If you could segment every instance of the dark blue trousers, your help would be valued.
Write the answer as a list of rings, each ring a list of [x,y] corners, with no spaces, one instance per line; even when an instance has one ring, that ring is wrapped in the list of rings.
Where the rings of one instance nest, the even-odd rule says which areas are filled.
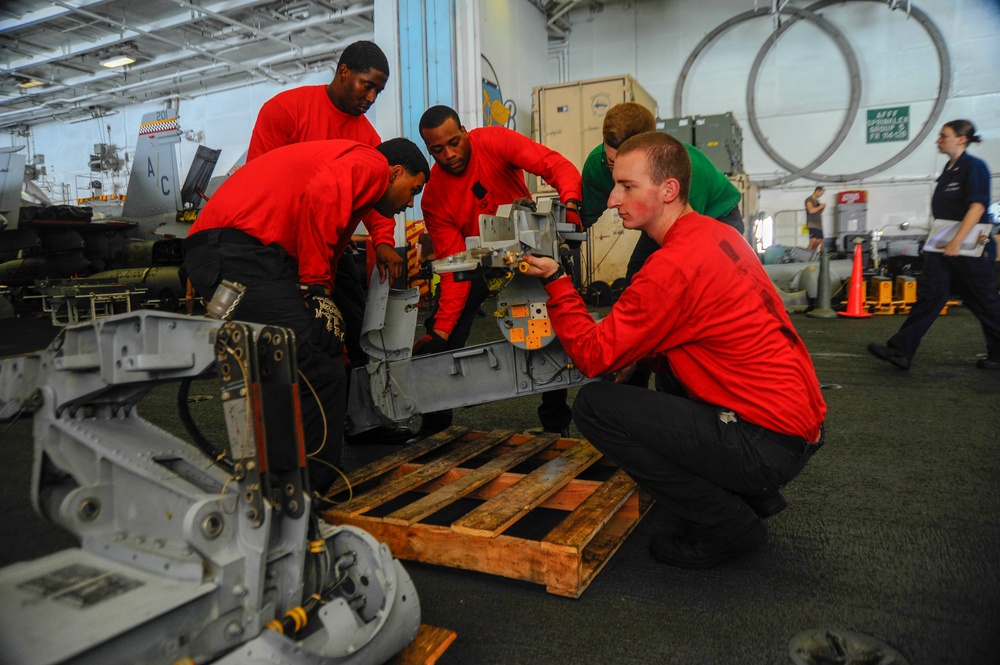
[[[959,295],[964,303],[980,322],[986,342],[988,356],[992,359],[1000,359],[1000,297],[992,264],[986,254],[980,257],[947,257],[937,253],[924,253],[924,276],[918,281],[917,300],[898,332],[889,339],[888,345],[901,351],[912,358],[916,352],[923,337],[937,318],[949,298],[954,295]]]

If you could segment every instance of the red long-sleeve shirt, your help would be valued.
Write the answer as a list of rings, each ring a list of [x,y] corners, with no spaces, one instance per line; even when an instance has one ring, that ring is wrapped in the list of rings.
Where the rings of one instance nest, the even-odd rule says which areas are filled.
[[[427,230],[433,240],[436,258],[440,259],[466,250],[465,237],[479,236],[478,215],[496,213],[498,207],[520,198],[530,197],[524,178],[524,171],[540,176],[557,190],[562,201],[581,199],[582,186],[580,173],[573,164],[558,153],[512,130],[500,126],[469,130],[471,149],[470,161],[463,174],[456,176],[448,173],[435,164],[422,196],[421,208]],[[441,276],[439,304],[434,321],[435,329],[451,334],[465,305],[470,286],[468,282],[456,282],[450,273]]]
[[[280,93],[266,102],[259,112],[252,135],[247,157],[248,162],[265,153],[276,148],[302,142],[337,139],[351,140],[375,147],[381,143],[380,137],[365,115],[355,116],[344,112],[337,108],[330,99],[325,85],[297,87]],[[369,228],[383,224],[384,217],[372,208],[364,216],[361,221]],[[391,248],[395,246],[394,235],[388,243]],[[372,264],[375,251],[369,250],[369,256]],[[339,253],[331,259],[336,262],[341,258]],[[371,248],[378,247],[373,238]],[[389,220],[395,229],[395,220]]]
[[[269,100],[260,109],[253,131],[247,157],[248,162],[271,150],[282,146],[309,141],[337,139],[351,140],[375,147],[381,143],[381,139],[365,115],[355,116],[339,111],[327,94],[325,85],[315,85],[296,88],[282,92]]]
[[[300,282],[332,288],[331,261],[341,254],[361,216],[382,196],[388,186],[390,169],[386,158],[374,148],[351,141],[332,140],[301,143],[275,149],[248,163],[225,181],[206,204],[190,231],[192,235],[202,230],[227,227],[241,230],[266,244],[277,243],[298,262]],[[394,220],[378,215],[378,221],[367,228],[374,244],[393,243]]]
[[[707,223],[703,216],[691,212],[677,220],[666,233],[662,247],[650,257],[606,317],[596,323],[569,279],[558,279],[547,285],[548,309],[555,332],[566,351],[586,376],[605,375],[649,356],[668,365],[692,398],[735,411],[742,419],[780,433],[817,440],[826,409],[811,359],[784,309],[782,301],[749,245],[730,226]]]

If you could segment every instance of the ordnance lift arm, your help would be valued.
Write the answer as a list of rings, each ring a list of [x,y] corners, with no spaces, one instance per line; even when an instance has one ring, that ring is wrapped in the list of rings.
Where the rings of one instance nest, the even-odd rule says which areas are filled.
[[[411,641],[420,623],[419,600],[408,575],[385,546],[357,528],[322,525],[313,512],[304,474],[305,458],[295,394],[294,339],[286,329],[139,310],[67,328],[47,349],[29,356],[4,359],[0,368],[0,419],[34,411],[35,456],[31,492],[36,509],[80,538],[81,547],[0,569],[0,663],[36,664],[71,663],[382,663]],[[165,383],[203,376],[217,367],[232,464],[230,473],[194,446],[139,418],[136,405],[152,388]]]
[[[367,367],[356,369],[349,400],[347,432],[356,433],[384,424],[403,422],[419,414],[472,405],[582,385],[590,380],[577,370],[555,337],[546,307],[547,294],[537,278],[524,276],[517,267],[525,253],[554,257],[559,262],[565,255],[563,240],[586,238],[574,225],[565,223],[565,206],[551,199],[539,201],[535,210],[514,204],[499,207],[497,216],[480,215],[480,236],[467,238],[467,251],[433,262],[435,272],[469,273],[484,270],[502,287],[497,293],[498,325],[505,339],[452,351],[413,357],[411,353],[417,321],[418,289],[392,290],[372,273],[360,343],[370,358]]]

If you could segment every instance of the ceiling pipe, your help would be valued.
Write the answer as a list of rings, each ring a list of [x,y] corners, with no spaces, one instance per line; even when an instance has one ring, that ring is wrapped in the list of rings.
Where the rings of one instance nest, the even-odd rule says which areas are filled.
[[[136,90],[141,93],[157,93],[156,81],[168,81],[173,85],[192,73],[208,71],[218,66],[213,64],[184,72],[173,72],[168,75],[106,89],[95,93],[93,89],[94,79],[104,80],[121,75],[116,72],[101,73],[87,77],[86,86],[77,84],[73,81],[47,81],[55,87],[27,93],[39,99],[61,89],[85,90],[88,94],[76,97],[36,102],[41,108],[17,109],[0,115],[0,121],[7,127],[10,118],[21,118],[28,121],[42,120],[77,111],[77,105],[83,103],[105,103],[109,99],[115,104],[149,103],[149,100],[122,94],[123,90]],[[238,63],[233,66],[254,76],[253,67],[258,67],[265,77],[283,84],[287,76],[272,69],[276,65],[284,63],[297,57],[312,57],[327,51],[334,51],[349,40],[343,40],[335,46],[299,49],[299,54],[288,52],[267,57],[255,63]],[[374,5],[368,3],[349,7],[339,11],[332,11],[268,31],[258,30],[255,34],[284,35],[332,20],[351,19],[374,11]],[[212,44],[204,45],[200,48],[177,44],[150,32],[120,24],[124,29],[137,31],[189,51],[194,50],[206,57],[226,61],[219,53],[239,46],[230,46],[215,52],[209,48]],[[161,68],[189,56],[179,53],[177,55],[146,62],[129,68],[129,73],[135,74],[147,69]],[[90,13],[77,11],[78,8],[56,2],[66,9],[65,13],[83,13],[96,20],[107,21],[105,17]],[[5,100],[0,99],[0,105],[25,100],[25,93]],[[373,36],[369,33],[355,36],[351,41],[364,38],[369,39]],[[225,87],[240,87],[257,82],[251,81]],[[56,109],[56,105],[74,106],[76,108]],[[227,67],[224,76],[231,77],[233,72]],[[294,80],[301,74],[295,73],[290,75]]]
[[[569,0],[557,11],[548,19],[546,26],[547,28],[551,29],[555,27],[555,23],[564,15],[574,8],[581,0]]]
[[[58,82],[53,79],[47,80],[53,87],[30,89],[19,95],[13,95],[6,98],[0,98],[0,106],[13,102],[23,101],[27,97],[39,97],[47,96],[66,88],[77,89],[81,88],[93,94],[93,88],[94,84],[114,79],[121,76],[120,72],[105,69],[97,73],[75,79],[64,79]],[[187,53],[175,52],[149,60],[138,62],[128,67],[128,74],[140,74],[147,70],[166,67],[189,58]],[[214,59],[218,58],[222,53],[240,48],[245,44],[236,44],[228,45],[224,42],[219,43],[224,46],[217,51],[207,49]],[[64,63],[57,63],[57,66],[64,66]],[[206,46],[215,45],[211,43]]]
[[[7,126],[28,120],[42,119],[60,114],[75,112],[83,108],[79,104],[87,102],[97,104],[103,101],[101,96],[113,96],[110,91],[93,93],[75,98],[45,101],[40,103],[40,107],[52,107],[56,105],[76,105],[71,108],[63,109],[49,108],[42,113],[40,108],[22,109],[0,114],[0,125]],[[146,92],[157,94],[157,80],[175,86],[193,74],[197,74],[217,68],[217,65],[206,65],[183,72],[176,72],[154,79],[127,84],[128,88],[152,87]],[[286,53],[260,59],[252,66],[259,67],[269,67],[298,58],[294,54]],[[303,48],[303,57],[311,57],[331,49],[326,44]],[[223,84],[223,88],[212,88],[207,91],[213,93],[223,89],[232,89],[256,84],[261,81],[246,81],[236,84]],[[351,42],[373,36],[364,34],[351,38]],[[148,103],[151,101],[135,99],[132,103]],[[332,51],[349,41],[345,40],[337,45]],[[20,117],[27,115],[27,119]]]
[[[171,45],[183,50],[192,51],[204,56],[222,60],[232,66],[252,74],[254,71],[233,60],[218,58],[209,52],[193,46],[180,43],[152,32],[145,31],[139,28],[129,26],[122,22],[116,22],[122,30],[129,30]],[[54,4],[69,8],[74,12],[115,25],[116,21],[112,18],[99,15],[85,10],[77,9],[59,0],[53,0]],[[286,85],[289,81],[282,79],[271,79],[281,85]]]
[[[301,52],[301,48],[283,40],[279,36],[335,20],[346,19],[374,11],[373,3],[355,5],[340,11],[331,11],[288,26],[282,26],[275,30],[256,30],[254,33]],[[22,101],[25,96],[39,96],[48,95],[66,88],[78,89],[82,87],[71,80],[56,81],[49,78],[46,82],[57,87],[29,91],[25,94],[4,99],[0,98],[0,107],[8,102]],[[171,63],[186,59],[187,55],[179,54],[138,64],[129,67],[129,73],[136,73],[155,67],[167,66]],[[116,71],[102,71],[86,77],[85,81],[81,82],[83,89],[91,91],[94,83],[120,76]],[[243,46],[243,44],[229,45],[217,51],[213,51],[210,44],[200,46],[206,57],[218,58],[222,53]],[[182,5],[191,5],[183,0],[175,0]],[[63,66],[64,63],[55,62],[56,66]],[[217,12],[206,12],[215,16]],[[358,38],[372,38],[362,36]],[[33,66],[29,64],[23,67]]]
[[[98,39],[89,40],[83,39],[79,40],[66,49],[46,52],[42,56],[25,61],[12,61],[7,67],[7,71],[18,71],[25,68],[53,63],[77,55],[82,55],[98,49],[114,47],[136,37],[140,33],[128,34],[118,31],[118,33]],[[178,15],[151,27],[157,30],[182,29],[189,24],[197,23],[196,19]],[[227,1],[214,3],[214,8],[230,10],[252,8],[268,0],[225,0]],[[52,0],[53,4],[59,4],[67,10],[60,13],[60,17],[76,12],[81,13],[83,8],[94,3],[78,3],[74,6]],[[92,13],[91,17],[103,23],[114,23],[111,19]],[[100,0],[102,4],[108,0]]]
[[[284,25],[276,26],[269,30],[269,34],[275,36],[286,35],[292,32],[322,24],[335,20],[340,20],[368,13],[374,14],[374,3],[367,3],[352,6],[338,11],[328,11],[324,14],[308,18],[304,20]]]
[[[327,53],[333,53],[360,39],[373,39],[374,34],[367,35],[357,35],[349,40],[344,40],[332,45],[314,45],[310,47],[306,47],[298,57],[299,59],[303,59]],[[270,56],[259,61],[256,66],[263,71],[268,70],[274,65],[286,62],[294,58],[291,54],[277,54],[279,55]]]
[[[301,48],[289,42],[280,39],[263,31],[248,25],[219,13],[194,4],[185,0],[171,0],[177,5],[216,19],[234,26],[248,31],[254,36],[269,40],[291,49],[297,53],[301,53]]]

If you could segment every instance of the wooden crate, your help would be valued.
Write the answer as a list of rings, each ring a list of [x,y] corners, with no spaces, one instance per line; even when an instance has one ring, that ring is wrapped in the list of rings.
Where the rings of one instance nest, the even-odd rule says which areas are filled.
[[[387,544],[397,558],[483,572],[545,585],[549,593],[578,598],[649,509],[651,501],[625,472],[611,466],[586,440],[562,438],[555,434],[530,435],[501,430],[477,433],[456,425],[353,472],[329,491],[326,497],[337,504],[323,514],[328,523],[356,525]],[[530,535],[511,535],[509,531],[525,531]]]

